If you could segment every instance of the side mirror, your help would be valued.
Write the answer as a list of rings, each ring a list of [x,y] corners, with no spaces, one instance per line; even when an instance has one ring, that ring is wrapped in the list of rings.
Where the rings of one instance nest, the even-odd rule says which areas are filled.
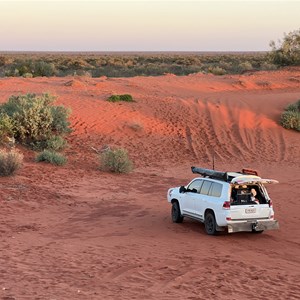
[[[185,186],[181,186],[179,189],[180,194],[181,193],[185,193],[186,191],[186,190]]]

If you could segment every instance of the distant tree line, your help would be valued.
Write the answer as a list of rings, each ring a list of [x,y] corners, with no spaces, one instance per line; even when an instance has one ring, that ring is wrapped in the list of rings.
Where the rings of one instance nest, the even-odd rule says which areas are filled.
[[[283,40],[279,40],[277,44],[273,41],[270,42],[271,52],[266,52],[208,53],[114,53],[107,54],[97,53],[4,53],[0,54],[0,77],[9,76],[35,77],[40,76],[58,76],[60,77],[74,75],[96,77],[104,76],[113,77],[156,76],[171,73],[177,75],[187,75],[193,73],[211,73],[215,75],[234,74],[238,74],[249,71],[262,70],[273,70],[283,66],[300,65],[300,29],[284,35]]]

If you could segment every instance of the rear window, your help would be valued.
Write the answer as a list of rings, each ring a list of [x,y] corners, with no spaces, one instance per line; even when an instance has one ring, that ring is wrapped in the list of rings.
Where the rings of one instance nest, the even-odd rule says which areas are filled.
[[[213,182],[205,181],[204,181],[200,191],[200,194],[207,195],[208,195],[210,187],[211,187],[212,183]]]
[[[215,197],[220,197],[222,193],[222,184],[218,183],[214,183],[216,182],[212,183],[212,186],[210,190],[209,195]]]

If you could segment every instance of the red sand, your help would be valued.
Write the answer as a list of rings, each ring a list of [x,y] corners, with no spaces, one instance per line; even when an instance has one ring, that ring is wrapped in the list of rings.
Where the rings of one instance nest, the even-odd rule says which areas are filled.
[[[71,122],[74,131],[68,138],[70,146],[66,151],[69,161],[63,168],[34,162],[34,154],[26,149],[24,167],[12,178],[0,178],[1,223],[0,288],[1,299],[246,299],[300,299],[300,247],[299,223],[300,157],[300,133],[283,129],[277,122],[285,105],[300,99],[300,70],[291,70],[253,73],[240,76],[191,75],[184,77],[169,76],[110,79],[106,78],[43,78],[27,79],[5,78],[0,80],[0,102],[5,102],[10,95],[31,92],[37,93],[48,92],[57,95],[57,103],[72,108]],[[276,218],[280,223],[280,230],[256,235],[249,233],[228,234],[212,237],[205,234],[203,224],[188,220],[181,224],[172,224],[170,217],[170,206],[165,199],[168,187],[184,184],[194,177],[190,170],[191,165],[211,168],[214,152],[216,168],[222,170],[239,170],[243,167],[256,168],[263,177],[278,179],[281,183],[268,188],[274,204]],[[100,148],[104,145],[126,147],[136,167],[133,173],[126,175],[114,175],[97,171],[97,157],[91,147]],[[109,103],[104,100],[114,93],[130,93],[136,99],[136,103]]]

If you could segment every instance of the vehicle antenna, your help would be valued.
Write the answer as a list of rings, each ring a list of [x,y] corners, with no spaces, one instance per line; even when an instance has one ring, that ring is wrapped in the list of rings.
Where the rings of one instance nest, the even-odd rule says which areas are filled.
[[[215,170],[215,153],[213,153],[213,170]]]

